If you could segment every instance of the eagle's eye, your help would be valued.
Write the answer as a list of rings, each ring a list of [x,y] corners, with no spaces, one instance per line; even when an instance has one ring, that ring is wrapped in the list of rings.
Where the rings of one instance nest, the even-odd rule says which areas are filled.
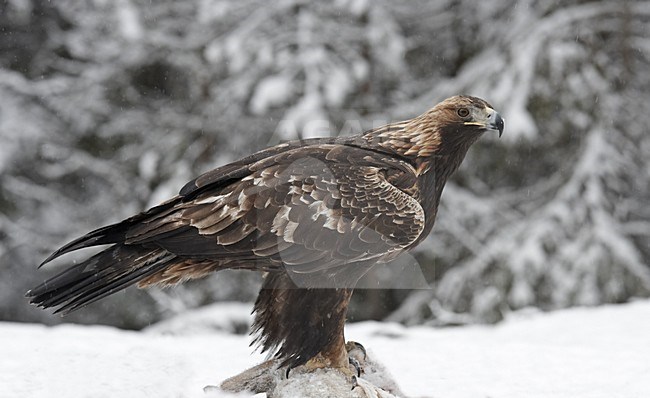
[[[457,111],[458,116],[464,118],[468,116],[470,112],[469,111],[467,108],[459,108]]]

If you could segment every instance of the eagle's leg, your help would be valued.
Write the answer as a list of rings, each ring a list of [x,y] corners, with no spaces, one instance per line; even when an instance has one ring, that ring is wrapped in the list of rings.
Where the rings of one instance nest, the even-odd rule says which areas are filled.
[[[341,333],[336,335],[336,340],[323,349],[315,356],[308,360],[304,368],[309,371],[321,368],[335,368],[341,371],[348,376],[354,376],[356,372],[353,372],[350,368],[350,362],[345,345],[343,334]]]
[[[349,376],[355,376],[355,371],[350,368],[344,335],[344,325],[349,302],[353,289],[345,288],[298,288],[287,274],[279,272],[267,274],[254,308],[255,316],[253,331],[258,334],[256,340],[261,346],[263,351],[276,351],[276,356],[281,362],[281,366],[291,369],[303,365],[305,370],[310,371],[321,368],[334,368]]]
[[[336,368],[343,373],[350,377],[354,384],[354,377],[360,377],[364,371],[364,366],[366,362],[367,356],[364,346],[357,342],[349,341],[344,344],[344,353],[338,352],[320,353],[306,363],[305,367],[307,371],[323,368]]]

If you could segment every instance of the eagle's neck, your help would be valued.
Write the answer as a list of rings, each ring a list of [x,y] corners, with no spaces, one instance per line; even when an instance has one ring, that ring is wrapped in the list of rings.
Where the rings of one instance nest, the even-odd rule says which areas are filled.
[[[368,132],[362,136],[367,141],[382,148],[388,152],[392,152],[405,158],[409,158],[419,162],[432,156],[440,145],[439,136],[436,132],[438,127],[425,114],[411,120],[388,124]]]
[[[426,225],[421,237],[426,237],[431,230],[434,224],[442,193],[447,182],[460,166],[470,146],[480,137],[480,133],[470,136],[465,135],[463,139],[445,140],[446,135],[443,131],[441,145],[434,154],[425,160],[421,160],[422,164],[426,164],[426,172],[421,175],[418,180],[420,195],[419,200],[425,212]]]

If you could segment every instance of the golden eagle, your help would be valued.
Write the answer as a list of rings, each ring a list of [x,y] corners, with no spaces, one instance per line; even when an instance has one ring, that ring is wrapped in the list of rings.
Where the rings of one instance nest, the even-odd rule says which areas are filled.
[[[325,367],[349,369],[343,331],[347,307],[355,284],[374,264],[387,262],[419,244],[432,230],[444,184],[459,166],[470,146],[486,131],[503,132],[504,120],[485,100],[469,96],[453,96],[414,119],[391,124],[351,137],[312,139],[283,143],[208,172],[185,185],[178,195],[159,205],[116,224],[97,229],[63,246],[47,258],[43,264],[71,251],[98,245],[111,245],[103,251],[65,270],[27,293],[33,304],[46,308],[55,306],[56,312],[69,313],[137,282],[139,287],[174,284],[225,269],[245,269],[265,272],[265,279],[254,308],[253,331],[262,350],[271,352],[288,369],[305,364],[310,369]]]

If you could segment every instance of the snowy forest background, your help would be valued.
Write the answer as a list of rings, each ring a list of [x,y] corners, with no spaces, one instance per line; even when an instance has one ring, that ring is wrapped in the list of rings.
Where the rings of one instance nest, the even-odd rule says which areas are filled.
[[[507,119],[503,139],[485,137],[472,148],[460,171],[446,188],[435,229],[416,254],[432,290],[359,290],[351,309],[351,320],[386,319],[408,323],[449,324],[498,321],[509,311],[530,307],[549,309],[623,301],[650,296],[650,112],[650,1],[393,1],[339,0],[328,2],[239,0],[84,1],[4,0],[0,6],[0,320],[101,323],[136,329],[190,308],[221,300],[253,301],[261,276],[245,272],[226,272],[169,290],[127,290],[63,319],[29,306],[22,294],[57,270],[56,266],[39,271],[35,267],[56,247],[94,228],[120,220],[174,195],[186,181],[202,172],[282,140],[321,135],[352,134],[388,122],[416,116],[446,97],[460,92],[486,98]]]

